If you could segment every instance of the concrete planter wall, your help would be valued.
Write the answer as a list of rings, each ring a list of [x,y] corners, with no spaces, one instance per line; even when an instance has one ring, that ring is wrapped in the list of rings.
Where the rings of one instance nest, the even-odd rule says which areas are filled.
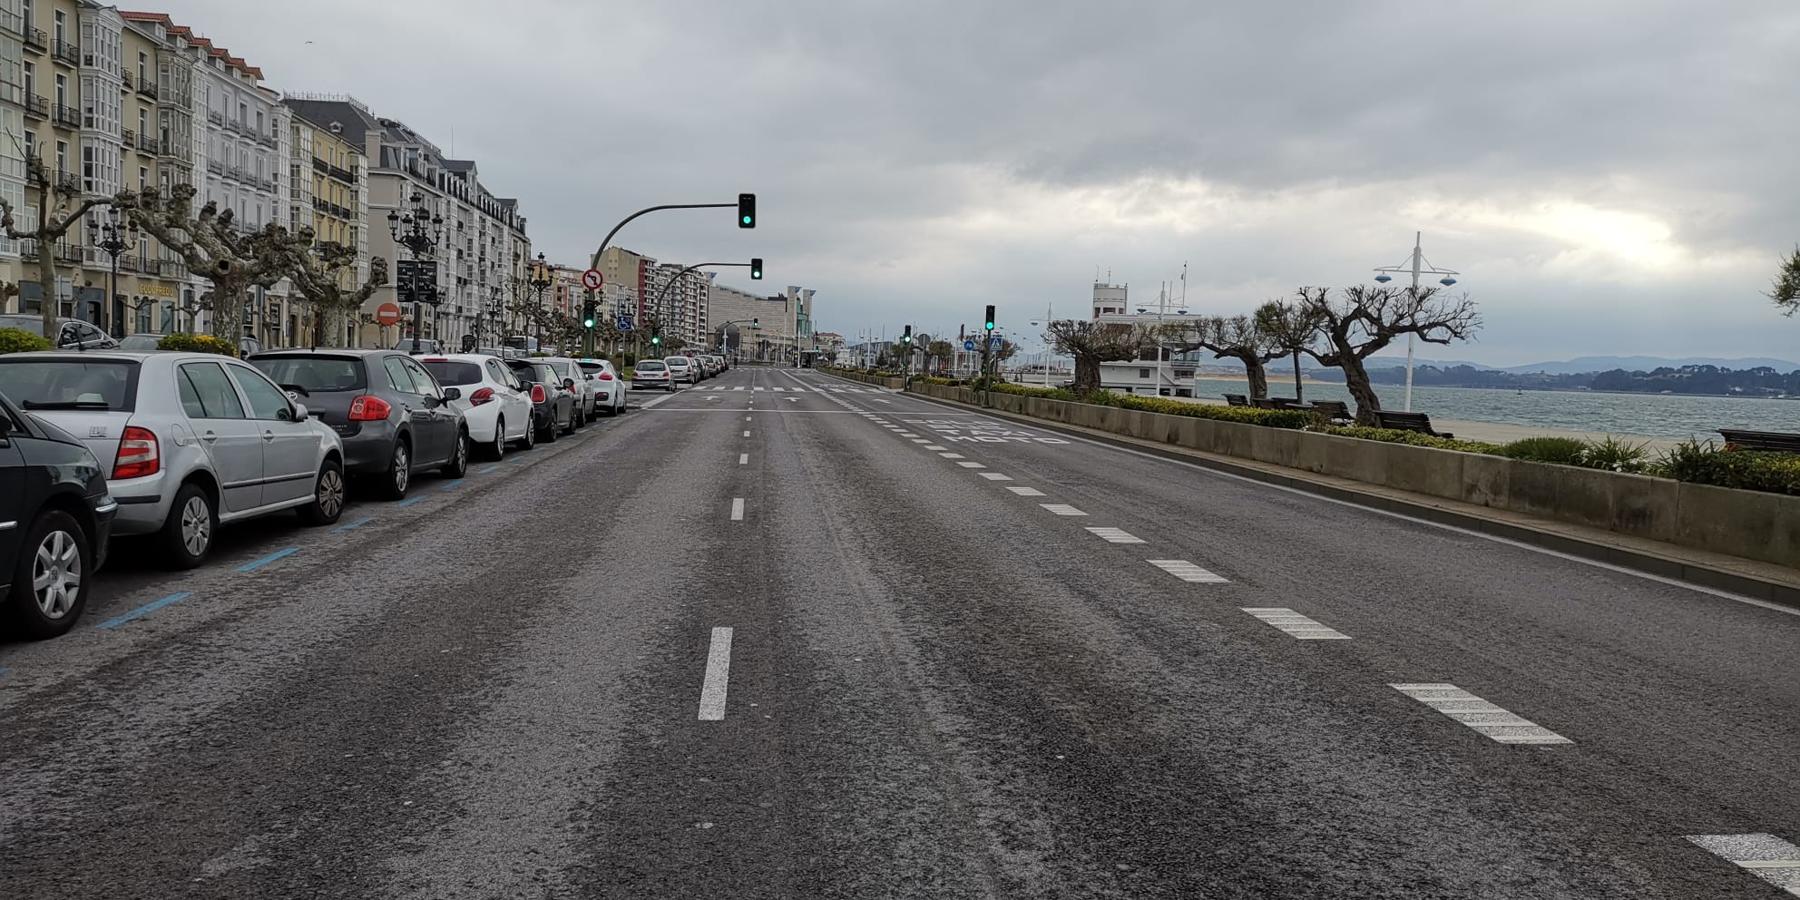
[[[875,385],[889,389],[898,390],[904,386],[905,380],[900,377],[878,377],[848,370],[832,369],[822,369],[834,376],[862,383]]]
[[[1800,497],[1691,484],[1664,479],[1205,419],[995,392],[990,405],[997,410],[1366,483],[1767,562],[1800,568]],[[941,399],[975,404],[975,392],[963,387],[915,384],[912,391]]]

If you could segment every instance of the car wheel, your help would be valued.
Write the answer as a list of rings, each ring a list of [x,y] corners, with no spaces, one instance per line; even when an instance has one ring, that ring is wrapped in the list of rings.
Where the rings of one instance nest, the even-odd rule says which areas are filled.
[[[40,513],[21,546],[10,594],[12,620],[24,637],[35,640],[58,636],[70,630],[81,614],[87,600],[91,551],[86,533],[76,518],[61,510],[51,509]]]
[[[384,499],[396,501],[405,498],[409,489],[411,469],[410,451],[406,439],[396,439],[390,460],[390,465],[382,477],[380,493]]]
[[[207,493],[198,485],[191,483],[182,486],[175,498],[160,534],[167,564],[175,569],[189,569],[200,565],[208,555],[217,529],[217,514]]]
[[[449,478],[456,479],[464,477],[467,473],[469,458],[469,437],[466,430],[459,430],[450,460],[440,468],[440,474]]]
[[[522,449],[529,450],[535,447],[537,440],[539,430],[534,415],[528,422],[527,428],[524,431],[524,436],[521,440],[520,445]]]
[[[545,426],[539,440],[544,443],[553,443],[557,440],[560,430],[552,413],[552,415]]]
[[[487,449],[486,453],[491,460],[498,462],[504,458],[507,442],[505,434],[505,423],[503,417],[496,420],[493,443]]]
[[[586,414],[584,408],[576,408],[571,415],[571,423],[570,430],[573,431],[585,427],[586,421]]]
[[[562,434],[573,434],[579,426],[579,411],[572,407]]]
[[[345,507],[345,484],[341,463],[335,459],[328,459],[322,464],[317,478],[313,501],[299,508],[299,516],[307,525],[320,526],[336,523]]]

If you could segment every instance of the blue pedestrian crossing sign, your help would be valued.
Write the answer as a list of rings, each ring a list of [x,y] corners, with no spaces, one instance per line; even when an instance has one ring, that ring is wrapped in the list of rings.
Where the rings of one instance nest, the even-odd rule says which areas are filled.
[[[989,339],[989,348],[996,350],[1000,349],[1003,343],[1002,338],[996,335]]]
[[[975,348],[975,341],[971,339],[965,339],[963,342],[963,349],[966,351],[973,351]]]

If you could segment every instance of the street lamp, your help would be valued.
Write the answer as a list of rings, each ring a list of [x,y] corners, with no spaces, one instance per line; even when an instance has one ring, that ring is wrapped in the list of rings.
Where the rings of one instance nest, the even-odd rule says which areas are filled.
[[[1438,282],[1446,288],[1457,283],[1455,275],[1461,274],[1453,270],[1435,268],[1423,257],[1421,247],[1421,232],[1415,232],[1415,245],[1409,258],[1400,265],[1376,268],[1375,282],[1385,284],[1393,280],[1390,273],[1411,272],[1411,295],[1416,303],[1421,274],[1435,274],[1443,276]],[[1412,396],[1414,380],[1414,356],[1416,336],[1409,332],[1408,336],[1404,404],[1404,411],[1412,412]]]
[[[434,307],[439,301],[435,287],[435,270],[429,286],[423,284],[424,267],[419,263],[429,261],[443,236],[444,220],[426,207],[422,195],[416,193],[410,198],[414,208],[403,213],[399,209],[389,211],[388,218],[391,235],[396,244],[407,249],[411,255],[411,266],[396,272],[398,288],[410,295],[413,306],[414,333],[413,353],[421,353],[422,306],[428,294]]]
[[[120,226],[118,207],[108,207],[107,219],[104,223],[91,214],[87,223],[96,248],[108,254],[111,260],[111,278],[107,300],[102,306],[101,316],[102,324],[111,319],[111,333],[116,338],[124,338],[124,327],[118,316],[114,315],[114,302],[118,295],[117,286],[119,270],[119,257],[127,249],[137,245],[139,238],[139,229],[134,220],[125,227]]]
[[[543,349],[542,340],[542,321],[544,317],[543,302],[544,292],[555,283],[544,253],[539,251],[531,267],[527,283],[535,292],[536,329],[535,334],[539,349]]]

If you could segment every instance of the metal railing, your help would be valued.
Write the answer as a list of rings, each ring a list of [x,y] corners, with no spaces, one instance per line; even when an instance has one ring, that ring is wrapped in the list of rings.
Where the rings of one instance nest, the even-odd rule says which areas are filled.
[[[225,116],[221,112],[209,108],[207,111],[207,118],[210,123],[217,125],[223,125],[225,121]]]
[[[48,118],[50,105],[45,97],[28,93],[25,97],[25,106],[27,115],[39,118]]]
[[[158,99],[158,88],[154,81],[140,80],[136,87],[137,92],[152,99]]]
[[[81,128],[81,119],[79,111],[74,108],[58,104],[53,108],[53,118],[57,124],[73,128]]]
[[[25,44],[42,50],[49,49],[49,39],[47,33],[37,28],[30,28],[23,31],[22,35]]]
[[[137,142],[136,139],[136,133],[131,129],[127,128],[123,128],[121,132],[121,141],[124,146],[129,147],[135,147]]]
[[[123,87],[127,92],[134,88],[134,80],[132,74],[128,71],[120,71],[121,79]]]
[[[72,66],[79,66],[81,61],[78,47],[74,44],[64,40],[59,39],[54,42],[52,54],[57,61]]]
[[[138,134],[136,141],[136,146],[139,152],[154,155],[163,152],[155,135],[147,134]]]

